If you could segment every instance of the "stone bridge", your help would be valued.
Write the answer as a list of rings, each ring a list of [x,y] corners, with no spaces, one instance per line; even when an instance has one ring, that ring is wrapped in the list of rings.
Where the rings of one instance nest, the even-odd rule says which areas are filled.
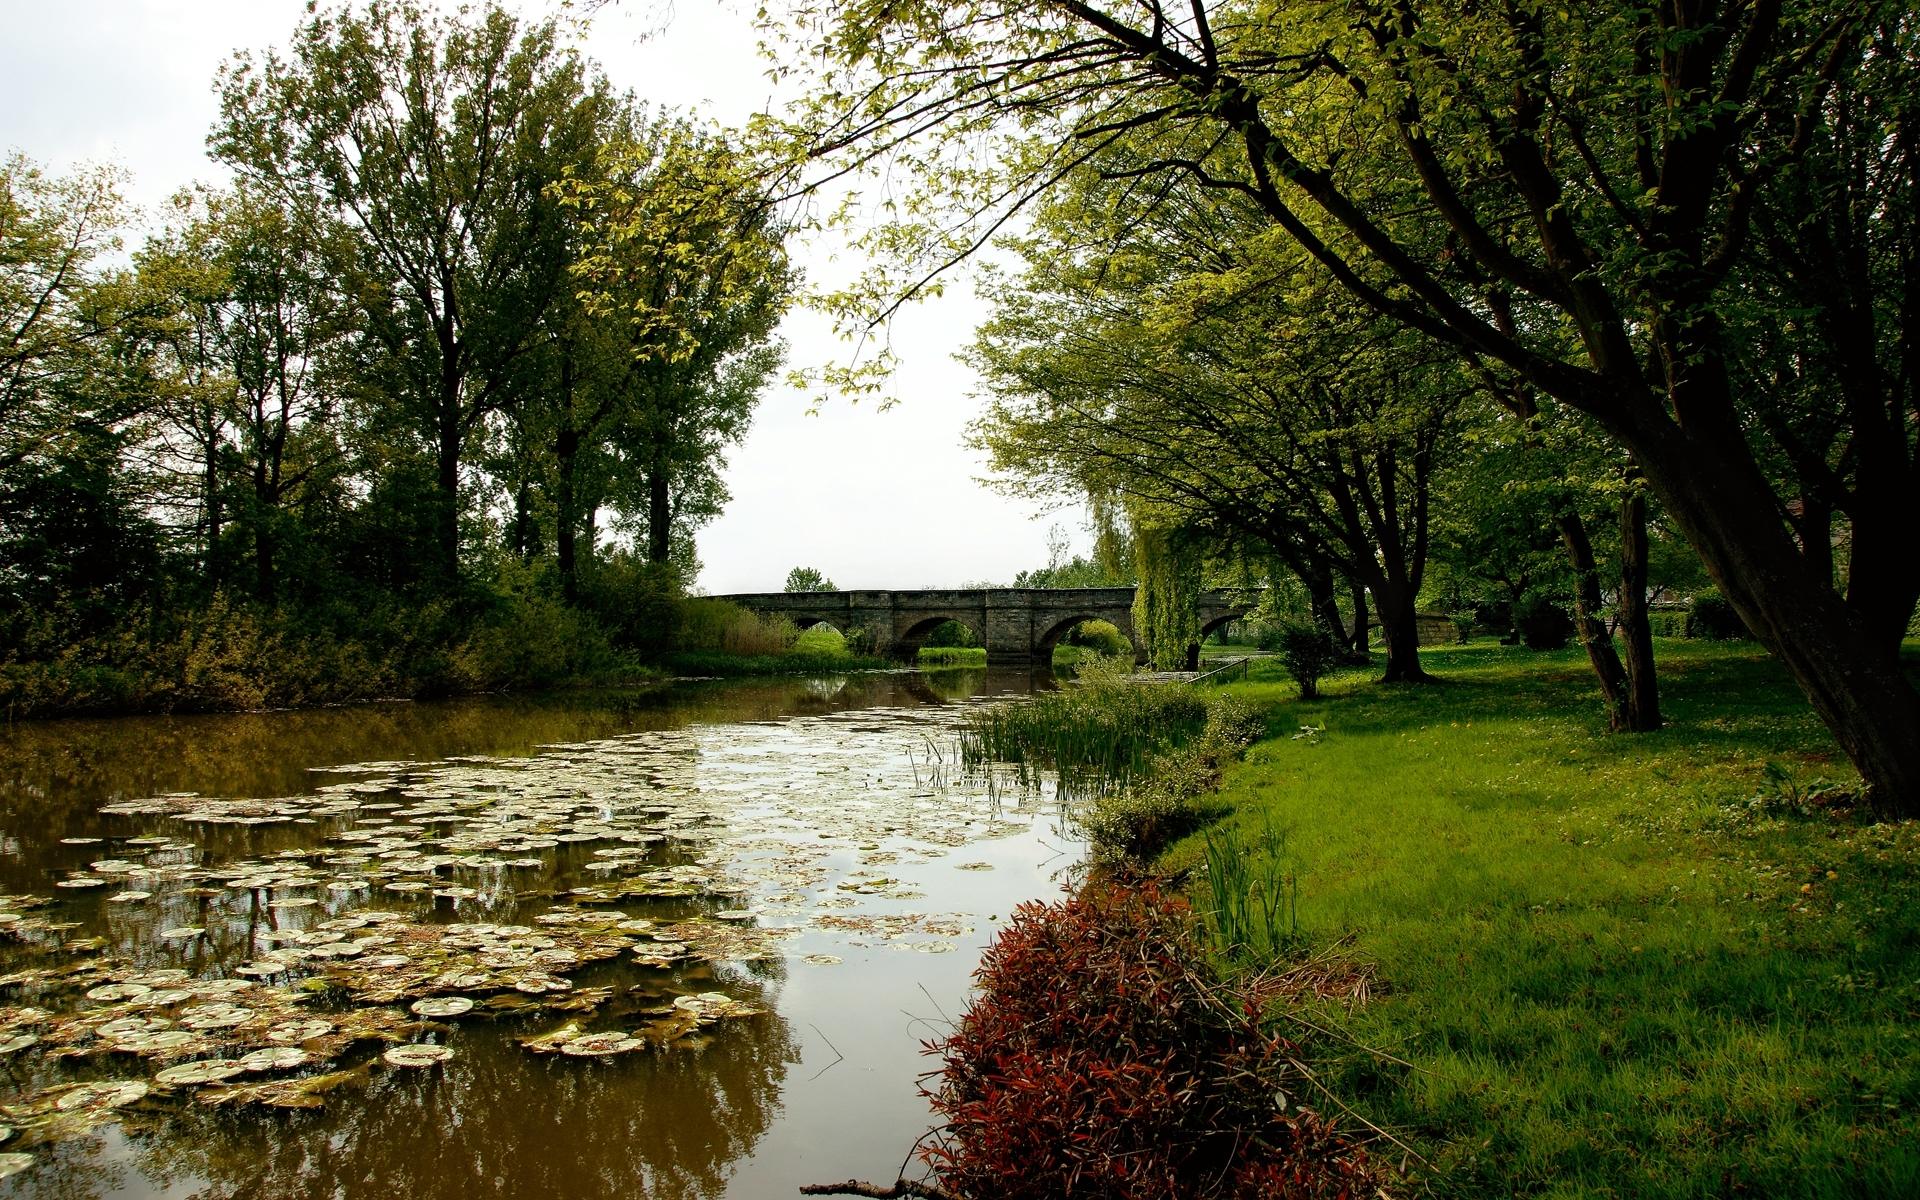
[[[989,663],[1012,665],[1049,664],[1054,647],[1081,622],[1094,619],[1111,622],[1139,648],[1132,622],[1133,587],[1069,589],[964,589],[750,593],[715,597],[764,615],[782,615],[801,628],[826,623],[849,635],[863,634],[871,639],[872,653],[911,661],[936,627],[951,619],[967,626],[986,649]],[[1214,588],[1197,597],[1202,639],[1221,625],[1244,615],[1254,604],[1248,592]],[[1189,652],[1189,669],[1198,663],[1198,643]]]

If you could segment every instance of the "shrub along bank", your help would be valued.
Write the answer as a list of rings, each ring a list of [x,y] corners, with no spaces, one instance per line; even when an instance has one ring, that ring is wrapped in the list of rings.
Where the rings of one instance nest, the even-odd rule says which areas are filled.
[[[305,707],[374,699],[656,683],[671,675],[803,674],[887,667],[892,663],[853,652],[839,632],[823,629],[800,632],[784,619],[766,619],[724,601],[682,595],[670,575],[606,566],[578,601],[567,604],[539,572],[507,566],[490,582],[470,581],[448,597],[409,596],[373,589],[329,599],[265,606],[217,591],[203,604],[179,603],[108,615],[49,610],[0,614],[0,718],[169,711],[235,711]]]
[[[1366,1004],[1322,1003],[1306,1017],[1329,1030],[1320,1078],[1356,1110],[1414,1147],[1405,1194],[1444,1196],[1914,1196],[1920,1183],[1920,825],[1877,823],[1830,803],[1850,780],[1846,763],[1782,670],[1752,646],[1662,642],[1663,703],[1673,723],[1657,734],[1609,735],[1577,651],[1544,654],[1480,644],[1421,655],[1447,682],[1418,687],[1376,685],[1364,670],[1329,677],[1321,701],[1303,702],[1273,663],[1227,689],[1292,733],[1258,742],[1203,803],[1232,810],[1227,820],[1174,846],[1160,866],[1192,869],[1200,907],[1218,910],[1237,891],[1253,893],[1236,914],[1242,928],[1231,941],[1243,972],[1271,972],[1304,947],[1337,948],[1378,980]],[[1230,843],[1235,871],[1221,882],[1221,847]]]

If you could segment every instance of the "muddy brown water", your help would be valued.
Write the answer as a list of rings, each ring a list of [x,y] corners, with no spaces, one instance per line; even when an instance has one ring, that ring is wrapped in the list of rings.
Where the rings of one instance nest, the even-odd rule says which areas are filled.
[[[958,773],[952,735],[965,710],[1052,684],[1023,673],[964,671],[671,687],[650,693],[363,706],[301,713],[51,722],[0,728],[0,1119],[10,1127],[0,1197],[655,1197],[786,1197],[806,1182],[893,1177],[930,1120],[915,1080],[933,1065],[921,1050],[961,1010],[980,951],[1017,903],[1059,893],[1083,851],[1050,795]],[[429,1067],[388,1066],[383,1053],[397,1042],[444,1047],[452,1057]],[[452,998],[475,1007],[445,1021],[416,1016],[414,1003]],[[304,1046],[307,1060],[290,1067],[241,1068],[289,1047]],[[183,1064],[203,1062],[226,1077],[168,1085]],[[568,1039],[600,1033],[630,1051],[601,1056]],[[337,1032],[302,1043],[303,1021]]]

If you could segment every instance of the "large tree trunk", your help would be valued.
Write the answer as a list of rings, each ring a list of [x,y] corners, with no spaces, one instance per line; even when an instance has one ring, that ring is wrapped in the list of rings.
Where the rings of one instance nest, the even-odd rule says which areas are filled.
[[[1811,576],[1800,552],[1778,516],[1772,492],[1744,450],[1736,431],[1709,429],[1707,437],[1692,435],[1665,422],[1629,421],[1619,430],[1645,471],[1647,479],[1702,560],[1717,585],[1756,636],[1781,659],[1862,776],[1876,805],[1903,816],[1920,813],[1920,697],[1893,660],[1831,587]],[[1709,352],[1683,360],[1706,380],[1688,380],[1689,388],[1720,389],[1702,403],[1731,413],[1724,376]],[[1689,405],[1675,404],[1684,421]]]
[[[538,544],[533,511],[532,480],[524,472],[515,489],[513,530],[511,536],[512,552],[525,563],[531,563],[537,554]]]
[[[443,321],[437,330],[440,353],[440,390],[437,399],[437,500],[433,537],[436,569],[442,586],[451,586],[459,576],[459,470],[464,438],[462,394],[461,348],[450,323]],[[450,287],[444,289],[448,308],[452,308]]]
[[[578,601],[578,574],[576,552],[576,509],[577,503],[575,474],[577,469],[578,433],[570,428],[562,428],[557,434],[555,444],[557,482],[556,555],[563,597],[569,605]]]
[[[1636,732],[1654,731],[1662,725],[1648,601],[1649,559],[1646,500],[1637,468],[1630,471],[1628,492],[1622,497],[1620,510],[1621,564],[1618,611],[1627,657],[1627,699],[1624,728]]]
[[[1309,608],[1315,621],[1323,625],[1328,632],[1344,640],[1344,622],[1339,613],[1335,579],[1332,570],[1323,563],[1312,563],[1300,574],[1308,593]]]
[[[1418,628],[1416,614],[1416,598],[1412,589],[1389,578],[1383,578],[1372,585],[1374,602],[1381,620],[1383,637],[1387,647],[1387,663],[1382,682],[1427,682],[1433,679],[1421,665],[1418,653]]]
[[[218,470],[218,439],[213,419],[209,413],[204,453],[204,472],[203,483],[206,529],[205,577],[210,590],[218,590],[221,582],[220,575],[219,542],[223,529],[223,517]]]
[[[263,604],[270,606],[275,603],[277,590],[275,521],[278,511],[279,489],[277,461],[270,461],[269,454],[264,453],[257,458],[254,471],[254,507],[253,520],[256,598]],[[272,460],[277,460],[279,453],[277,448],[270,452]]]
[[[1569,509],[1557,514],[1555,521],[1574,574],[1574,602],[1576,629],[1601,689],[1608,717],[1608,729],[1617,731],[1630,728],[1628,675],[1615,648],[1612,636],[1600,613],[1603,604],[1598,569],[1589,536],[1579,516]],[[1514,642],[1519,640],[1516,626]]]
[[[648,475],[648,561],[658,566],[669,561],[671,549],[671,510],[668,474],[664,464],[656,461]]]
[[[1896,660],[1915,608],[1916,597],[1920,595],[1920,553],[1915,552],[1913,503],[1895,495],[1876,495],[1863,485],[1852,504],[1851,541],[1846,600],[1870,640],[1890,662]]]
[[[458,484],[462,440],[457,415],[447,414],[442,417],[437,452],[437,489],[433,536],[434,566],[443,585],[449,585],[458,577],[459,559],[459,509]]]

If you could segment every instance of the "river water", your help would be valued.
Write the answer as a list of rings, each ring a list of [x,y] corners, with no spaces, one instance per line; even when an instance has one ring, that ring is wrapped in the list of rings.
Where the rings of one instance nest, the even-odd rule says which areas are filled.
[[[1083,851],[1050,795],[957,771],[953,733],[968,708],[1052,684],[1026,675],[962,671],[673,687],[640,694],[364,706],[312,712],[28,724],[0,729],[0,1164],[0,1197],[653,1197],[768,1197],[851,1176],[891,1181],[930,1117],[915,1080],[933,1064],[920,1051],[962,1008],[978,954],[1016,903],[1057,894]]]

